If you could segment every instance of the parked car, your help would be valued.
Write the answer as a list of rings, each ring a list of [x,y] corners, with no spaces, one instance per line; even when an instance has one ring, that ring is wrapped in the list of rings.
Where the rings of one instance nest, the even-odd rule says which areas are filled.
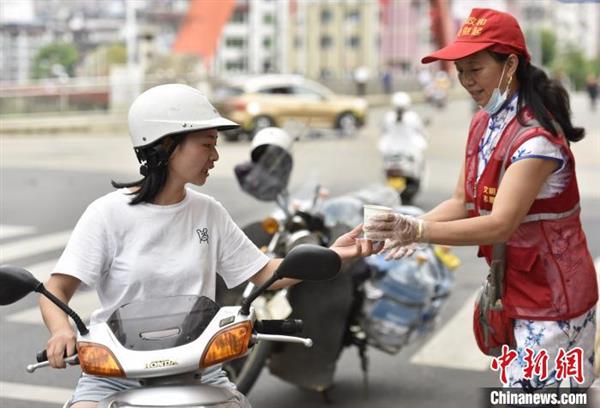
[[[215,90],[212,100],[221,114],[241,125],[241,129],[235,132],[229,131],[224,134],[227,140],[237,140],[242,133],[251,137],[260,129],[273,126],[282,127],[288,120],[294,120],[305,124],[311,128],[318,128],[338,129],[342,135],[350,135],[365,123],[368,105],[364,99],[351,96],[337,95],[322,85],[298,75],[265,75],[234,80]]]

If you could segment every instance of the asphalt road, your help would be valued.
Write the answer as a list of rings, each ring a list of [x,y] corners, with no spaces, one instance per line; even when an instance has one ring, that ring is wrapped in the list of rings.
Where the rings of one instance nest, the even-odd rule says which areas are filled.
[[[464,262],[457,272],[454,290],[442,314],[438,330],[393,356],[371,349],[368,392],[365,388],[356,349],[344,350],[337,366],[335,387],[329,392],[330,403],[318,393],[302,390],[275,377],[265,370],[249,397],[255,407],[313,407],[326,406],[353,407],[480,407],[481,388],[498,385],[498,374],[487,369],[488,361],[480,356],[471,337],[469,314],[473,296],[483,277],[484,263],[476,259],[474,248],[457,248],[456,252]],[[0,260],[29,267],[40,277],[46,276],[59,255],[69,232],[86,206],[98,196],[111,191],[110,179],[129,180],[135,177],[137,168],[126,135],[59,135],[14,137],[3,134],[0,143],[0,225]],[[33,361],[35,351],[44,347],[48,334],[36,309],[36,297],[32,295],[17,304],[0,308],[0,408],[47,408],[60,406],[59,401],[65,400],[79,375],[77,367],[59,371],[43,370],[29,375],[23,368]],[[295,145],[295,167],[291,183],[292,192],[318,181],[335,195],[382,182],[381,161],[376,146],[381,110],[372,111],[368,127],[351,139],[340,139],[328,133],[319,138],[303,139]],[[455,185],[468,124],[470,105],[465,101],[457,101],[441,112],[420,105],[416,109],[431,119],[427,182],[416,203],[427,210],[448,195]],[[582,218],[593,257],[600,257],[600,184],[596,181],[600,171],[600,134],[598,113],[589,112],[582,95],[574,97],[575,118],[590,130],[588,138],[573,147],[578,161],[579,180],[582,193]],[[232,166],[248,158],[247,142],[232,144],[223,143],[220,149],[221,159],[202,191],[219,199],[240,225],[262,217],[273,208],[270,204],[260,203],[243,194],[233,178]],[[82,308],[89,308],[89,293],[84,293],[78,301]]]

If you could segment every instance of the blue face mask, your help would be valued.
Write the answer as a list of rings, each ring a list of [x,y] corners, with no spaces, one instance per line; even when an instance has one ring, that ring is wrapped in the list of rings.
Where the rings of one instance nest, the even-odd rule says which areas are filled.
[[[506,100],[508,96],[508,90],[510,86],[510,78],[505,91],[501,95],[499,87],[503,78],[505,70],[506,64],[504,64],[503,69],[499,83],[497,87],[493,91],[491,96],[488,102],[482,109],[490,115],[495,114],[502,106]]]

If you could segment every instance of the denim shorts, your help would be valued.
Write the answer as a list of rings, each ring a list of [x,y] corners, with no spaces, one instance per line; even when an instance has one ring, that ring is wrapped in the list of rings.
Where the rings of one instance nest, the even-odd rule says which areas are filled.
[[[139,381],[131,379],[121,378],[104,377],[82,374],[78,381],[75,391],[70,401],[70,404],[83,401],[97,402],[115,393],[135,388],[140,388],[141,386]],[[241,406],[249,408],[252,407],[245,396],[237,391],[234,384],[229,381],[224,371],[219,368],[218,370],[211,370],[202,377],[201,384],[220,386],[229,388],[240,398]]]

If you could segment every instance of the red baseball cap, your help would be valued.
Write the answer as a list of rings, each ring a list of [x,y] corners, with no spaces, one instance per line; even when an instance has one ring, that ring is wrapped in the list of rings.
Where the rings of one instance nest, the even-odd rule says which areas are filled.
[[[530,56],[527,49],[523,33],[516,19],[510,14],[491,9],[474,8],[469,16],[459,30],[455,41],[451,44],[430,54],[420,61],[425,64],[439,60],[447,60],[451,61],[458,60],[486,49],[501,53],[513,53],[522,55],[530,62]]]

